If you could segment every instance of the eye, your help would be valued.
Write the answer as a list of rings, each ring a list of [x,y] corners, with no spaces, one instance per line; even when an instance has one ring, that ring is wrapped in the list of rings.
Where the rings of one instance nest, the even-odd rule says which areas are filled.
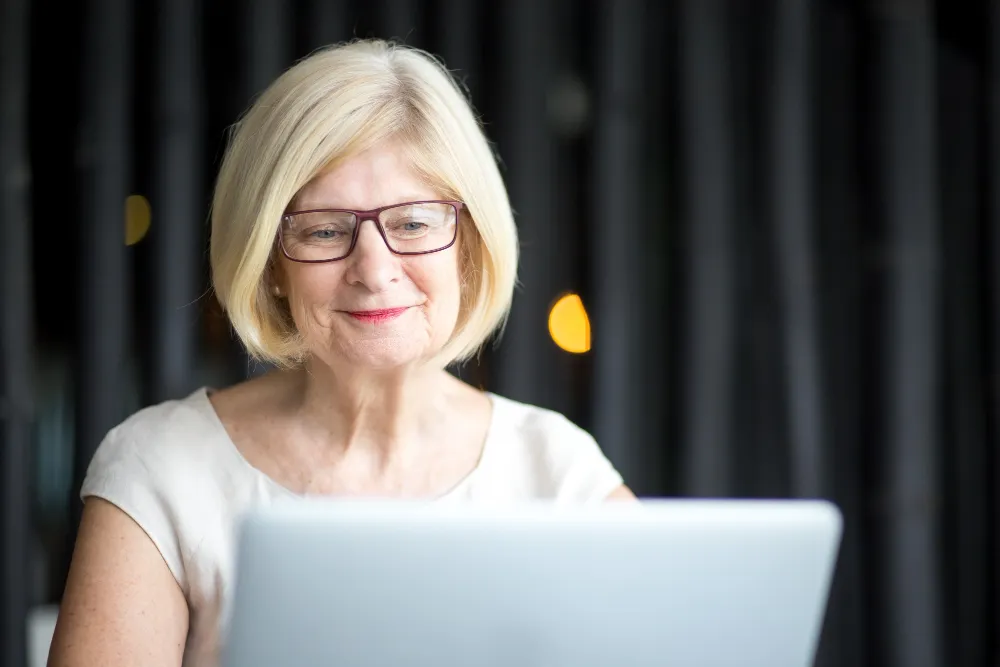
[[[398,236],[412,237],[421,236],[427,233],[432,228],[428,223],[412,218],[407,219],[401,219],[393,221],[386,231],[392,234]]]

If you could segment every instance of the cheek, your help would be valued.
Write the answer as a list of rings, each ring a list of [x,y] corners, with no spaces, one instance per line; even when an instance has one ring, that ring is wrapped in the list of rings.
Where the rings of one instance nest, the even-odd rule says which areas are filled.
[[[324,313],[328,312],[338,286],[343,280],[341,268],[332,264],[309,266],[307,271],[290,271],[286,273],[285,288],[289,307],[298,327],[308,326],[314,320],[323,318]]]
[[[298,293],[304,298],[313,299],[319,295],[324,295],[328,296],[336,285],[343,281],[344,264],[336,262],[316,264],[303,264],[286,261],[284,272],[286,287],[290,293]]]
[[[430,307],[437,317],[450,320],[457,314],[460,305],[461,295],[460,273],[457,260],[454,256],[445,256],[428,261],[432,257],[424,257],[422,263],[415,263],[408,268],[407,274],[414,285],[426,298]]]

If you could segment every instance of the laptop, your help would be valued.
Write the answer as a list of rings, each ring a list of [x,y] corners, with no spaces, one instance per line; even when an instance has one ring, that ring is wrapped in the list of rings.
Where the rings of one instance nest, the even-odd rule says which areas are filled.
[[[660,500],[568,508],[545,503],[491,508],[383,501],[310,500],[277,505],[248,514],[239,531],[234,599],[222,655],[225,667],[544,667],[808,667],[813,663],[842,532],[842,517],[836,507],[823,501]]]

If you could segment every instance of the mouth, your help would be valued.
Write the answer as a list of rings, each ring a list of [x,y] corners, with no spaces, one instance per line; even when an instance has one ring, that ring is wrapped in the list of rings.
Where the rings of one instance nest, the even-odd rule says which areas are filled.
[[[389,321],[398,317],[408,310],[408,306],[407,307],[395,308],[360,311],[345,311],[347,315],[359,321],[367,323],[381,323]]]

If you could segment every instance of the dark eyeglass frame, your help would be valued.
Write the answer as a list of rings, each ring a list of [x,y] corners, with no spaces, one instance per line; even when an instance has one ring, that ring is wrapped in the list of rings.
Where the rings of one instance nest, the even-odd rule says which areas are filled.
[[[453,246],[457,239],[460,214],[465,207],[464,202],[451,200],[420,200],[422,201],[402,202],[370,210],[332,209],[313,209],[288,212],[282,215],[281,224],[283,226],[296,216],[312,213],[346,213],[353,214],[357,221],[354,228],[351,243],[345,254],[339,257],[329,259],[311,260],[298,259],[289,255],[283,244],[282,227],[278,231],[278,242],[284,256],[291,261],[312,264],[328,263],[345,259],[352,253],[355,247],[364,221],[371,220],[375,226],[387,247],[393,254],[401,256],[415,256],[431,254],[443,251]],[[455,229],[452,240],[445,246],[432,250],[409,252],[395,251],[388,241],[385,231],[379,220],[379,215],[386,210],[420,204],[444,204],[451,205],[455,214]]]

